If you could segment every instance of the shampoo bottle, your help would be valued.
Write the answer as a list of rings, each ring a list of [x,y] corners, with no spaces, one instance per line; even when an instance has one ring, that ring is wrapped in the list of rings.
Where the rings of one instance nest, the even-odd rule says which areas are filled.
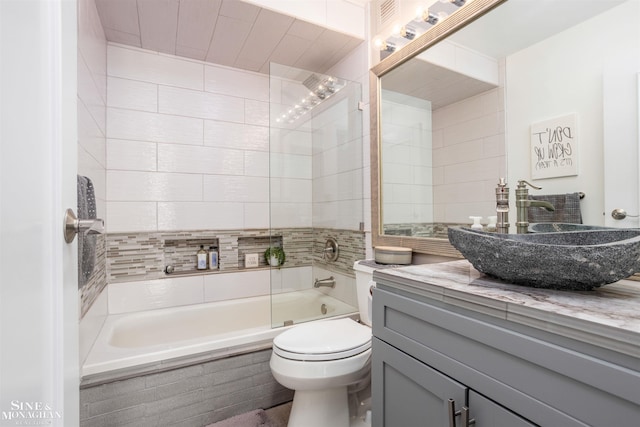
[[[205,250],[203,245],[201,245],[200,248],[197,253],[197,269],[200,270],[206,270],[207,268],[207,251]]]
[[[214,270],[218,268],[218,252],[216,248],[217,247],[211,246],[209,249],[208,255],[209,267],[210,270]]]

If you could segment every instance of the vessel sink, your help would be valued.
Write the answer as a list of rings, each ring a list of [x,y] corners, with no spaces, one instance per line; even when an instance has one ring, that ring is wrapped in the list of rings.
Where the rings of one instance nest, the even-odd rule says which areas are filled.
[[[572,231],[579,231],[602,230],[615,230],[615,228],[599,226],[581,224],[567,223],[533,223],[529,225],[528,230],[531,233],[565,232]]]
[[[593,230],[520,234],[502,234],[479,231],[463,227],[450,227],[448,233],[451,244],[480,272],[512,283],[532,287],[571,290],[588,290],[620,280],[640,271],[640,229],[616,229],[612,228]]]

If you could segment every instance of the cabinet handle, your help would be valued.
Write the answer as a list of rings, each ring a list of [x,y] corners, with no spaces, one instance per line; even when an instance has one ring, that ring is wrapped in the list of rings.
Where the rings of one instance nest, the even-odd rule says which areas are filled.
[[[462,411],[461,409],[463,427],[468,427],[475,424],[475,419],[473,418],[470,419],[469,408],[465,406],[463,406]]]
[[[449,427],[456,427],[456,423],[455,418],[460,415],[461,415],[461,411],[460,410],[456,411],[455,408],[455,400],[450,398],[449,400],[448,398],[448,407],[449,423]]]

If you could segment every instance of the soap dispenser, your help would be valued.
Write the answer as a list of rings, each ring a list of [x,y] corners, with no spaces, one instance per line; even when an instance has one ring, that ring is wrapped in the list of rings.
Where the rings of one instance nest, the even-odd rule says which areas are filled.
[[[197,267],[196,265],[197,270],[206,270],[207,268],[207,252],[204,248],[204,245],[200,245],[200,250],[197,251]]]
[[[474,222],[473,223],[471,226],[472,229],[479,230],[483,230],[483,227],[481,223],[480,222],[482,218],[481,216],[470,216],[469,219],[470,219]]]
[[[509,211],[509,190],[505,178],[501,177],[496,188],[496,212],[497,214],[496,231],[498,233],[508,234],[509,230],[509,221],[508,217]]]

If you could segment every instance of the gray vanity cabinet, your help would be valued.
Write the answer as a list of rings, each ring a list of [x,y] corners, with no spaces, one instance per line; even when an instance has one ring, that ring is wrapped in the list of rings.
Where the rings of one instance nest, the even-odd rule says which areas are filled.
[[[378,339],[373,337],[374,356],[372,366],[373,383],[381,394],[374,405],[374,426],[407,427],[450,426],[452,414],[456,426],[464,426],[462,411],[468,409],[470,420],[469,424],[478,427],[530,427],[535,426],[458,382]]]
[[[374,291],[373,305],[372,404],[374,427],[434,427],[465,426],[462,413],[455,416],[455,424],[451,424],[449,399],[453,399],[456,411],[466,410],[475,427],[514,427],[539,425],[544,427],[585,426],[617,427],[636,425],[640,416],[640,374],[637,369],[637,359],[621,357],[617,360],[604,360],[563,345],[565,341],[553,339],[553,334],[524,330],[503,319],[497,319],[434,299],[414,295],[386,284],[378,278],[378,286]]]

